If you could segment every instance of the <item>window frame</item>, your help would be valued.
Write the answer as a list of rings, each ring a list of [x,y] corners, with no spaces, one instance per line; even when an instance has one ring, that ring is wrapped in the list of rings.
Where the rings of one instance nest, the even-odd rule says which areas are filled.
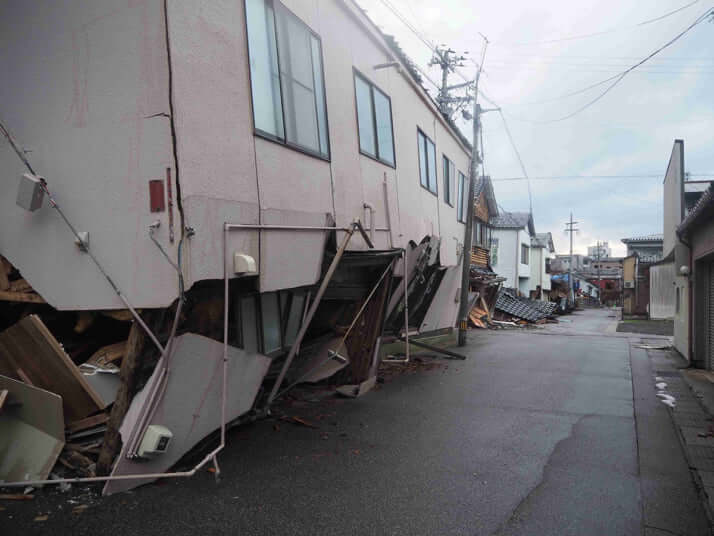
[[[391,97],[378,86],[357,69],[353,66],[353,85],[355,100],[355,116],[357,131],[357,137],[358,153],[394,169],[396,169],[397,163],[392,104]],[[369,91],[372,111],[372,130],[374,138],[375,150],[376,156],[362,150],[359,131],[359,115],[357,97],[357,77],[369,87]],[[377,126],[377,114],[375,102],[374,91],[377,91],[389,101],[389,117],[391,128],[391,140],[394,163],[388,161],[381,158],[379,154],[379,142]]]
[[[457,195],[456,199],[457,205],[456,217],[458,222],[466,224],[467,213],[465,203],[465,197],[469,194],[466,187],[467,183],[467,176],[459,170],[457,170]]]
[[[453,170],[454,175],[453,180],[454,186],[456,186],[456,177],[457,171],[454,162],[447,157],[446,154],[442,153],[442,169],[447,169],[443,166],[448,162],[449,176],[442,172],[443,178],[444,197],[444,201],[448,206],[454,207],[454,193],[451,188],[452,182],[451,171]]]
[[[521,253],[520,264],[527,265],[529,266],[529,248],[527,244],[521,243]],[[524,263],[524,259],[525,257],[525,261]]]
[[[421,187],[438,198],[438,166],[436,162],[436,145],[432,139],[419,127],[417,127],[417,145],[418,151],[417,155],[418,159],[419,177],[419,182]],[[421,160],[419,157],[419,137],[420,133],[424,137],[425,141],[425,147],[424,145],[427,184],[425,186],[421,181]],[[429,143],[431,143],[434,149],[434,172],[435,176],[434,178],[435,192],[429,188],[429,178],[428,174],[429,168],[429,155],[428,151]]]
[[[278,84],[281,92],[280,105],[280,111],[282,120],[284,139],[258,128],[255,123],[255,114],[252,91],[253,81],[250,65],[250,42],[247,16],[245,17],[246,41],[246,48],[248,52],[248,78],[250,85],[251,118],[254,136],[264,139],[304,154],[330,163],[332,151],[331,144],[329,122],[329,113],[327,103],[327,93],[325,79],[325,67],[322,38],[307,23],[279,0],[262,0],[272,7],[274,15],[273,19],[277,60]],[[318,41],[320,49],[321,76],[322,90],[324,102],[325,118],[325,135],[327,146],[327,155],[294,142],[288,141],[287,130],[285,119],[285,104],[283,95],[281,61],[279,50],[279,40],[277,19],[278,15],[277,5],[305,27],[312,37]],[[319,146],[319,123],[317,107],[317,91],[313,91],[316,107],[315,111],[316,117],[318,142]],[[314,71],[315,67],[312,54],[310,60],[314,78]],[[247,0],[243,0],[244,13],[247,12]]]

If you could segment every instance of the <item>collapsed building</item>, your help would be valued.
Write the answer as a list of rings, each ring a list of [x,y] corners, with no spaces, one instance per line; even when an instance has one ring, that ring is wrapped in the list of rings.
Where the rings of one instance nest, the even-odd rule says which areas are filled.
[[[336,374],[357,394],[374,382],[382,337],[400,339],[453,334],[458,310],[471,147],[420,84],[420,77],[391,37],[383,35],[352,0],[258,0],[217,4],[156,0],[118,4],[104,0],[63,5],[4,2],[0,8],[0,27],[5,48],[0,67],[14,82],[1,85],[0,208],[0,392],[6,397],[1,419],[17,431],[0,462],[2,484],[43,483],[62,449],[97,463],[83,480],[106,480],[104,494],[114,493],[163,476],[188,476],[215,459],[225,444],[225,428],[247,416],[264,413],[291,385]],[[216,439],[192,471],[168,472],[185,453],[208,436]],[[40,431],[44,437],[41,450],[24,448]]]

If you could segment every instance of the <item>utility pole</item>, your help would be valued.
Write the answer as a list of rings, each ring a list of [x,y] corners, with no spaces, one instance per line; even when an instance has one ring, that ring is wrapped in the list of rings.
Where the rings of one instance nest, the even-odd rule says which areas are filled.
[[[602,306],[602,281],[600,278],[600,242],[598,239],[597,244],[597,297],[598,301]]]
[[[569,300],[574,307],[575,303],[574,285],[573,276],[573,234],[579,230],[574,227],[578,222],[573,220],[572,211],[570,214],[570,221],[565,223],[566,227],[565,232],[570,234],[570,252],[569,273],[568,277],[569,283]]]
[[[455,113],[474,99],[471,95],[459,96],[451,96],[450,92],[457,89],[469,88],[473,83],[470,81],[450,86],[448,84],[448,78],[449,74],[455,72],[456,67],[463,67],[467,52],[461,55],[456,55],[455,51],[442,45],[436,48],[428,66],[439,66],[442,71],[442,81],[437,98],[437,103],[442,114],[452,118]],[[467,120],[469,119],[468,113],[464,110],[462,112]]]
[[[468,323],[468,299],[470,287],[470,275],[473,221],[473,199],[475,188],[475,184],[478,174],[478,166],[482,161],[478,151],[478,146],[480,123],[480,115],[485,112],[494,110],[483,110],[478,103],[478,85],[484,62],[488,41],[483,35],[484,39],[484,44],[478,70],[475,76],[473,94],[473,112],[472,153],[470,165],[468,188],[466,193],[466,218],[463,250],[461,291],[459,313],[459,323],[458,344],[463,347],[466,343],[466,335]]]

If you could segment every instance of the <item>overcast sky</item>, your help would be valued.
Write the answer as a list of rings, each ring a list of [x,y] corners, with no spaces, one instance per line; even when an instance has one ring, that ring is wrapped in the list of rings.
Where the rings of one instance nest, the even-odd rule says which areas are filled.
[[[599,179],[531,180],[536,232],[552,231],[557,252],[566,254],[569,242],[563,228],[571,210],[581,229],[575,240],[575,250],[582,253],[597,240],[608,240],[614,255],[624,255],[623,237],[662,232],[662,181],[674,139],[685,139],[685,169],[692,174],[714,173],[714,24],[706,21],[628,76],[598,102],[568,120],[546,124],[535,124],[522,119],[541,121],[561,118],[597,97],[607,84],[577,95],[545,103],[533,103],[578,90],[621,72],[669,41],[714,4],[713,0],[703,0],[659,21],[638,25],[687,5],[693,0],[582,0],[574,1],[490,0],[389,0],[427,39],[479,59],[483,41],[479,31],[490,39],[480,89],[503,108],[512,134],[530,176],[615,175],[657,174],[655,179]],[[427,68],[432,52],[379,0],[357,0],[384,32],[394,35],[408,55],[435,80],[441,80],[438,68]],[[483,115],[486,172],[496,179],[523,176],[497,112]],[[507,211],[528,211],[527,185],[522,181],[500,181],[494,183],[498,203]],[[542,42],[608,31],[591,37],[546,43]],[[471,75],[476,67],[469,63],[461,71]],[[461,82],[457,75],[451,75],[450,83]],[[470,125],[464,124],[464,132],[470,136]],[[434,97],[437,91],[425,82]]]

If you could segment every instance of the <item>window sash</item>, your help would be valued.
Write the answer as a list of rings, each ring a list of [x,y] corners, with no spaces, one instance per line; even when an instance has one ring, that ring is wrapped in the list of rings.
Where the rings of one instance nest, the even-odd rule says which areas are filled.
[[[276,0],[245,0],[248,37],[254,124],[256,132],[287,145],[327,159],[330,155],[327,114],[321,44],[319,37],[296,16]]]
[[[355,95],[356,103],[360,152],[391,166],[395,166],[394,142],[391,105],[391,99],[371,82],[356,71],[354,75],[355,83]]]
[[[447,155],[443,155],[443,177],[444,199],[447,204],[453,207],[454,205],[454,193],[455,175],[456,175],[454,163],[448,159]]]
[[[463,211],[464,203],[463,205],[465,176],[460,172],[458,172],[457,202],[457,221],[464,222],[464,216]]]

